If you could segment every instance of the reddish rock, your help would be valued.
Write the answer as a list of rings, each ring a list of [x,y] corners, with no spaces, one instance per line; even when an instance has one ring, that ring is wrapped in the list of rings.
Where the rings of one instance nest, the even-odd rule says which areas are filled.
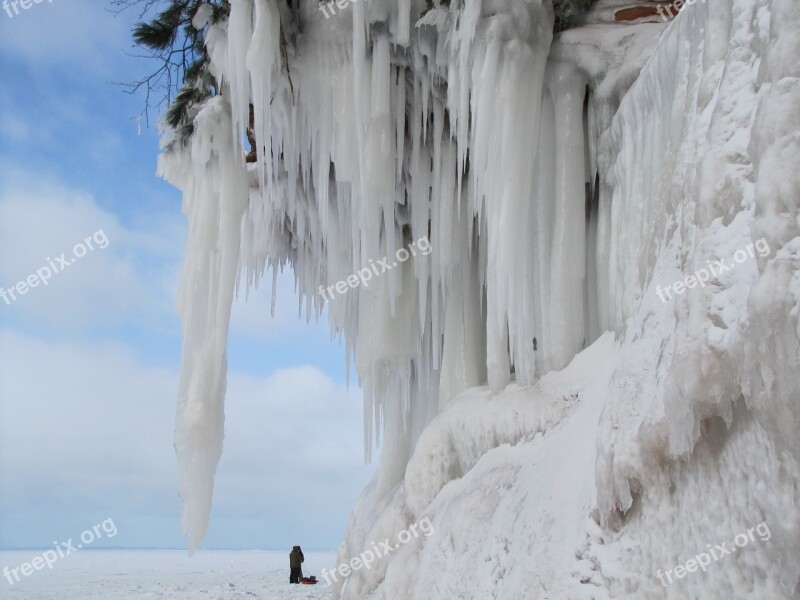
[[[643,18],[647,18],[657,16],[661,17],[658,11],[660,6],[664,6],[663,14],[669,18],[670,10],[673,16],[677,14],[677,9],[673,8],[673,2],[659,2],[655,3],[649,3],[631,7],[620,10],[615,13],[615,20],[619,22],[626,21],[635,21]]]

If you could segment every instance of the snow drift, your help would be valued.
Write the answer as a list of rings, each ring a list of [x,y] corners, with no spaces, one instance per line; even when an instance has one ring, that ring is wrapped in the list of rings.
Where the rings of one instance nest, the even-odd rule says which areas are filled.
[[[793,0],[723,0],[686,6],[673,21],[618,23],[613,17],[618,0],[600,0],[570,28],[553,36],[555,13],[549,0],[466,0],[428,9],[421,0],[353,2],[329,19],[309,0],[293,12],[278,0],[232,0],[230,17],[206,33],[212,71],[223,91],[200,107],[191,141],[169,145],[159,172],[183,190],[189,229],[179,308],[185,322],[185,343],[176,432],[184,526],[194,549],[206,533],[215,470],[222,446],[226,335],[236,285],[255,288],[268,271],[292,267],[308,318],[327,313],[333,334],[342,337],[364,388],[366,453],[381,441],[380,469],[354,510],[339,557],[342,562],[427,516],[437,531],[337,584],[334,596],[344,599],[489,598],[800,598],[800,513],[797,507],[800,410],[800,242],[798,157],[800,114],[800,6]],[[427,236],[432,249],[325,303],[319,291]],[[763,521],[771,533],[697,572],[676,576],[676,566]],[[248,127],[256,141],[257,162],[246,166],[241,142]],[[706,281],[688,277],[710,264],[719,266]]]

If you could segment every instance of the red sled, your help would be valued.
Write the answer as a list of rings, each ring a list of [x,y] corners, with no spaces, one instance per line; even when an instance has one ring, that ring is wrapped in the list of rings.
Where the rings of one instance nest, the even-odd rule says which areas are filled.
[[[310,576],[312,577],[304,577],[301,579],[301,583],[307,585],[313,585],[318,583],[318,582],[315,576]]]

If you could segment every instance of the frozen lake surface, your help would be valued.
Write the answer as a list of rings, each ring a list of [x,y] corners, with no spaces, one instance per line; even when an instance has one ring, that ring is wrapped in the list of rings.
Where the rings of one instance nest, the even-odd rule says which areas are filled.
[[[247,551],[199,552],[190,559],[185,551],[100,551],[82,550],[59,559],[50,571],[46,567],[11,585],[5,575],[0,582],[0,598],[12,600],[132,600],[137,599],[211,600],[256,599],[267,600],[332,599],[332,590],[321,577],[322,568],[332,569],[336,554],[305,552],[304,576],[315,575],[322,581],[316,585],[289,585],[288,552]],[[0,552],[0,567],[12,569],[30,561],[42,552],[32,551]]]

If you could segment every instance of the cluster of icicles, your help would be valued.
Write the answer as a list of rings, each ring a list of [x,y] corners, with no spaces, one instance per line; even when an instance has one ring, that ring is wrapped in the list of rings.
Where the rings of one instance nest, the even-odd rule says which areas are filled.
[[[425,12],[425,2],[413,0],[355,2],[332,18],[323,17],[316,0],[305,0],[295,16],[279,0],[232,0],[229,20],[209,27],[207,38],[212,72],[224,89],[199,111],[190,143],[163,156],[160,173],[185,191],[184,207],[190,226],[179,304],[186,328],[176,436],[184,523],[192,549],[205,537],[216,465],[222,449],[228,321],[237,286],[256,287],[266,272],[292,267],[308,318],[327,312],[334,334],[343,337],[364,389],[366,454],[370,458],[373,440],[383,435],[381,486],[388,490],[400,481],[419,433],[442,406],[466,388],[486,384],[498,392],[512,380],[529,384],[543,373],[561,367],[616,320],[608,290],[597,282],[609,279],[595,267],[605,262],[597,240],[599,214],[587,214],[587,185],[596,167],[587,157],[584,113],[587,83],[573,66],[548,60],[554,19],[549,0],[485,2],[470,0]],[[326,304],[318,291],[426,236],[433,252],[418,256]],[[247,128],[257,140],[256,164],[245,164]]]

